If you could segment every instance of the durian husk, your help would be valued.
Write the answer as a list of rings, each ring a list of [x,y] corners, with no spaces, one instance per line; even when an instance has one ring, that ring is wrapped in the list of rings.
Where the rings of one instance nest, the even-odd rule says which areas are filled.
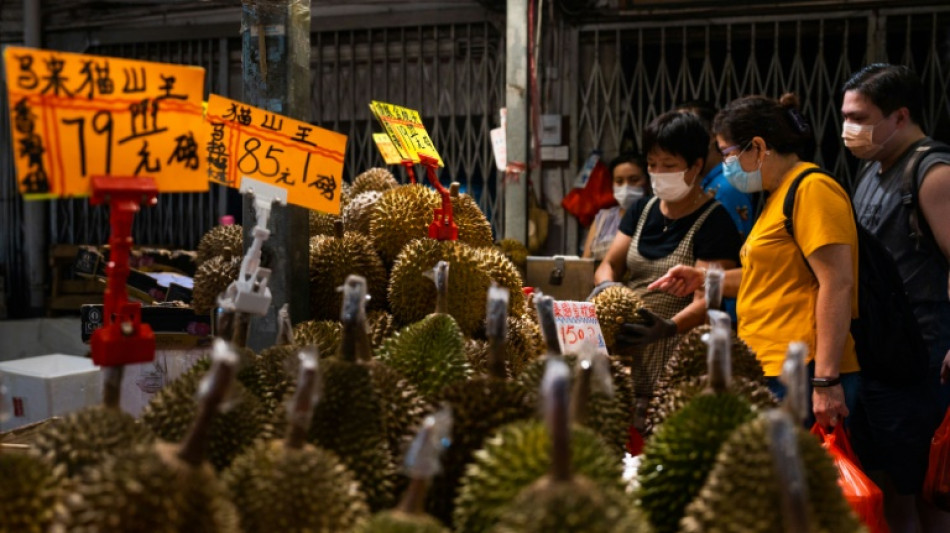
[[[484,441],[502,426],[534,416],[536,411],[533,391],[526,390],[521,384],[491,377],[481,377],[447,387],[440,392],[437,400],[439,404],[451,405],[453,421],[451,445],[442,455],[443,472],[434,479],[432,488],[429,492],[428,510],[445,523],[451,523],[455,497],[466,467],[472,460],[474,452],[482,447]]]
[[[529,252],[526,246],[517,239],[509,238],[501,240],[498,244],[499,249],[520,269],[523,276],[526,273],[527,259]]]
[[[507,323],[507,337],[506,345],[507,357],[513,376],[519,376],[527,366],[538,360],[544,355],[546,347],[539,325],[527,315],[515,316],[508,316]]]
[[[221,256],[225,259],[229,259],[233,257],[239,257],[243,255],[243,229],[241,225],[219,225],[214,227],[202,236],[199,242],[197,250],[196,266],[200,267],[205,262],[216,256]]]
[[[469,336],[483,328],[486,312],[484,300],[492,279],[474,249],[464,244],[453,241],[439,241],[426,238],[415,240],[406,245],[400,253],[393,267],[388,291],[391,310],[396,322],[401,325],[407,325],[418,321],[434,311],[436,302],[436,289],[434,283],[423,274],[431,270],[440,259],[449,262],[448,293],[448,313],[456,320],[463,334]]]
[[[726,532],[731,533],[770,533],[784,530],[782,521],[780,488],[769,444],[769,425],[767,417],[762,416],[737,428],[720,448],[716,461],[698,495],[687,507],[679,531],[686,533]],[[848,533],[866,531],[854,515],[838,484],[838,473],[830,456],[817,439],[803,428],[796,428],[797,445],[804,472],[809,504],[808,517],[813,532]]]
[[[477,256],[484,266],[492,280],[509,290],[509,301],[508,316],[519,316],[524,308],[523,280],[518,268],[502,253],[494,247],[476,249]],[[451,280],[451,269],[450,271],[450,282]]]
[[[658,381],[655,389],[658,395],[676,387],[680,382],[707,374],[707,360],[708,346],[703,340],[703,336],[710,332],[711,328],[707,324],[695,328],[683,335],[681,340],[674,351]],[[733,377],[740,377],[755,381],[761,384],[765,385],[765,377],[761,365],[757,359],[755,353],[734,332],[730,332],[732,340],[731,351],[731,373]]]
[[[429,224],[433,221],[434,209],[442,205],[437,191],[420,184],[409,184],[386,191],[373,207],[370,225],[370,234],[374,247],[387,265],[392,265],[401,251],[410,241],[427,237]],[[426,312],[431,312],[431,308]]]
[[[82,409],[46,424],[36,436],[33,449],[45,460],[55,465],[62,465],[67,475],[71,477],[79,474],[85,468],[101,463],[105,457],[138,444],[147,444],[153,442],[155,437],[151,430],[132,416],[115,407],[108,407],[99,405]]]
[[[152,445],[140,445],[108,458],[101,464],[84,471],[75,491],[66,498],[64,510],[59,513],[51,532],[58,533],[67,531],[74,532],[122,533],[134,531],[165,533],[175,533],[185,531],[199,531],[212,533],[241,531],[237,512],[227,495],[227,490],[207,463],[195,468],[177,457],[178,445],[159,442]]]
[[[294,328],[293,332],[295,344],[299,346],[316,345],[321,358],[335,355],[339,349],[342,336],[342,327],[340,322],[334,320],[320,321],[311,320],[298,323]]]
[[[678,386],[651,398],[647,413],[645,433],[649,435],[671,415],[681,409],[695,397],[705,392],[709,387],[709,381],[708,376],[701,376],[678,382]],[[734,377],[726,391],[743,397],[757,410],[762,411],[777,406],[777,400],[768,388],[757,381],[750,380],[742,377]]]
[[[220,413],[211,421],[207,454],[208,460],[217,470],[224,470],[233,459],[258,438],[272,439],[283,429],[274,423],[278,418],[272,410],[276,406],[264,402],[239,382],[252,379],[255,374],[249,366],[239,372],[238,381],[234,383],[229,394],[231,408]],[[198,412],[197,391],[201,379],[208,369],[209,363],[203,359],[176,380],[166,386],[153,396],[142,414],[142,421],[157,437],[170,442],[177,442],[183,439],[195,420]]]
[[[394,369],[376,360],[365,363],[369,369],[374,391],[379,400],[386,438],[392,457],[403,457],[420,423],[428,413],[432,412],[434,408],[407,379]],[[401,475],[396,492],[400,492],[403,479]]]
[[[425,514],[412,514],[396,509],[381,512],[376,514],[363,526],[357,529],[357,533],[450,533],[437,519]]]
[[[218,296],[227,289],[230,284],[237,279],[239,275],[242,258],[238,255],[227,259],[223,256],[216,256],[201,264],[197,269],[194,280],[192,306],[196,314],[206,314],[216,307]]]
[[[248,371],[254,375],[240,380],[247,389],[258,397],[269,409],[272,413],[283,412],[284,403],[290,393],[294,390],[299,368],[299,347],[294,345],[274,345],[254,355]]]
[[[637,311],[644,307],[643,303],[633,290],[625,286],[609,286],[592,299],[596,309],[597,316],[608,352],[619,356],[628,357],[633,354],[633,350],[618,346],[616,342],[616,336],[619,331],[620,325],[624,323],[644,323]]]
[[[445,387],[457,382],[463,381],[472,373],[465,356],[463,336],[454,318],[448,314],[433,313],[419,321],[403,328],[383,343],[376,351],[377,358],[407,378],[425,398],[433,398]]]
[[[309,234],[311,238],[318,236],[333,236],[335,223],[341,220],[341,216],[309,210]],[[343,209],[342,204],[340,209]]]
[[[373,191],[381,193],[398,187],[399,183],[388,169],[379,167],[375,167],[365,171],[355,177],[351,186],[350,193],[354,198],[364,193]]]
[[[519,492],[547,473],[551,463],[550,449],[551,445],[547,429],[541,421],[530,421],[507,425],[486,440],[483,448],[474,454],[474,461],[468,465],[455,504],[453,519],[455,530],[460,533],[486,532],[499,520],[505,508]],[[612,449],[592,431],[575,425],[571,430],[571,472],[585,476],[599,487],[623,491],[621,463]]]
[[[390,313],[381,310],[367,311],[367,321],[370,330],[369,333],[371,346],[375,349],[382,345],[383,341],[395,334],[394,318]]]
[[[351,531],[368,519],[369,513],[365,498],[355,477],[334,454],[310,445],[297,449],[288,448],[283,441],[260,441],[235,459],[222,478],[240,515],[241,529],[246,533],[261,533],[275,531]]]
[[[387,275],[386,270],[367,237],[358,233],[347,233],[342,238],[334,237],[324,238],[311,247],[309,265],[311,314],[315,320],[331,320],[339,318],[342,301],[342,293],[336,289],[345,283],[347,277],[352,274],[358,274],[367,279],[367,291],[371,298],[368,303],[369,308],[382,308],[386,302]]]
[[[491,533],[652,533],[649,523],[638,511],[629,497],[622,492],[608,488],[601,488],[582,476],[575,476],[569,481],[555,481],[547,475],[522,491],[502,513],[498,523],[491,529]]]
[[[44,533],[49,530],[61,495],[61,485],[64,473],[62,468],[54,469],[49,462],[29,454],[17,453],[0,453],[0,531],[12,533],[20,532],[35,533]]]
[[[686,507],[699,492],[716,459],[716,455],[723,443],[738,426],[753,419],[755,415],[751,405],[741,396],[728,393],[704,393],[695,397],[680,410],[669,417],[646,442],[638,472],[639,489],[637,494],[641,505],[657,533],[675,533]]]
[[[460,194],[451,198],[454,220],[458,227],[458,240],[471,246],[480,248],[493,247],[492,227],[490,223],[474,199],[469,194]]]
[[[353,199],[342,212],[342,217],[345,231],[350,232],[356,232],[368,236],[370,235],[370,223],[372,219],[372,210],[374,205],[382,196],[382,192],[376,191],[368,191],[355,196]]]

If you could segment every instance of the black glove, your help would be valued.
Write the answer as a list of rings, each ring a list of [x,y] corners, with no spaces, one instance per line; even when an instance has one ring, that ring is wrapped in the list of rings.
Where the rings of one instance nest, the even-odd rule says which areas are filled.
[[[603,281],[595,286],[595,287],[590,294],[585,300],[590,301],[595,297],[601,292],[607,288],[613,286],[621,286],[625,284],[613,281]]]
[[[671,337],[677,333],[677,327],[674,321],[660,317],[646,308],[640,308],[637,313],[646,321],[642,324],[626,322],[619,326],[619,330],[615,337],[616,343],[627,347],[644,346],[665,338]]]

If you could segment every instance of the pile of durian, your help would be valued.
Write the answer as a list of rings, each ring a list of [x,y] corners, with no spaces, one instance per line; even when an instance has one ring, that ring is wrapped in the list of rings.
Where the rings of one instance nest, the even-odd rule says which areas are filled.
[[[103,404],[47,425],[30,454],[0,453],[0,531],[415,532],[863,532],[842,496],[831,461],[816,439],[801,429],[804,364],[800,351],[790,355],[785,378],[791,392],[782,407],[776,407],[754,355],[720,320],[685,335],[660,380],[649,410],[645,445],[633,483],[624,482],[623,467],[636,400],[626,354],[618,354],[613,338],[621,322],[638,320],[642,302],[626,287],[611,287],[593,299],[610,357],[585,344],[578,353],[561,353],[551,297],[526,298],[522,291],[525,250],[516,242],[493,243],[491,226],[472,198],[451,188],[459,241],[436,241],[426,235],[440,196],[426,185],[400,185],[387,170],[372,168],[345,189],[341,216],[311,214],[310,269],[311,316],[292,319],[283,308],[274,345],[258,353],[245,346],[250,316],[220,312],[212,354],[154,396],[139,421],[118,411],[122,367],[108,369]],[[239,225],[214,228],[200,243],[194,302],[196,312],[210,312],[240,267],[242,235]]]

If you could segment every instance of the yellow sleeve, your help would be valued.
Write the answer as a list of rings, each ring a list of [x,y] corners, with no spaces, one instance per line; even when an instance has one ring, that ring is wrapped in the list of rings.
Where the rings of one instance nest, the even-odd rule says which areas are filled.
[[[803,180],[797,191],[793,219],[795,239],[806,257],[823,246],[830,244],[847,244],[857,249],[857,232],[850,200],[846,192],[836,181],[825,175],[812,174]]]

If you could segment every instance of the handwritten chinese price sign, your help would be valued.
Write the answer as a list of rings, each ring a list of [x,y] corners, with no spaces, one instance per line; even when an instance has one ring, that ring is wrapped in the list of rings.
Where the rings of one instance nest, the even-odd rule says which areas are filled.
[[[562,301],[555,301],[554,306],[555,321],[557,325],[558,337],[562,353],[578,353],[581,346],[584,342],[590,342],[596,347],[598,352],[608,355],[605,342],[596,313],[595,305],[590,302]]]
[[[415,110],[382,102],[372,101],[369,107],[383,127],[403,161],[418,163],[420,154],[437,159],[440,167],[445,166],[424,126],[420,114]]]
[[[389,136],[385,133],[373,133],[373,139],[379,150],[384,160],[387,165],[396,165],[401,164],[403,160]]]
[[[311,209],[339,215],[342,170],[347,136],[212,94],[209,99],[206,117],[207,133],[203,156],[208,160],[208,179],[212,182],[239,189],[242,175],[274,184],[288,191],[288,202]]]
[[[90,195],[92,175],[153,176],[160,192],[198,192],[207,190],[206,163],[199,155],[200,132],[202,127],[202,101],[205,72],[203,68],[7,46],[4,53],[9,108],[13,126],[12,138],[20,192],[28,199]]]

